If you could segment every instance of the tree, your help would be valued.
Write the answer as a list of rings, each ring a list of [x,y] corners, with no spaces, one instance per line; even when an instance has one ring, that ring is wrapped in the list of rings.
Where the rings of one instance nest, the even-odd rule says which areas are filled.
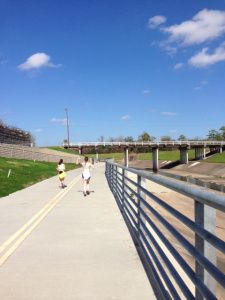
[[[219,129],[221,133],[222,140],[225,140],[225,126],[223,126]]]
[[[161,141],[171,141],[172,139],[170,136],[166,135],[161,137]]]
[[[138,141],[148,142],[149,141],[154,141],[155,139],[155,137],[151,136],[151,135],[144,131],[141,135],[138,136]]]
[[[100,136],[98,139],[99,142],[104,142],[104,136]]]
[[[178,140],[179,141],[183,141],[187,140],[186,136],[182,134],[178,137],[177,141]]]
[[[217,141],[222,140],[222,137],[219,132],[213,129],[211,130],[210,130],[207,136],[208,138],[208,140],[213,140],[211,141],[215,140]]]
[[[133,142],[134,140],[132,136],[128,136],[124,138],[124,141],[127,142]]]

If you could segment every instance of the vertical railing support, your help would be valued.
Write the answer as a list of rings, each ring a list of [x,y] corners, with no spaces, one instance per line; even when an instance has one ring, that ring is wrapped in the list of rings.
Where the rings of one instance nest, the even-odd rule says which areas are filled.
[[[124,201],[125,197],[125,171],[123,167],[122,170],[122,211],[124,211],[124,203],[125,199]]]
[[[208,231],[215,235],[216,221],[216,210],[213,208],[203,204],[195,200],[195,222]],[[216,249],[201,237],[197,234],[195,234],[195,246],[197,250],[214,264],[216,264]],[[208,274],[208,273],[200,263],[196,259],[195,266],[195,270],[196,274],[205,284],[209,288],[212,293],[216,294],[216,282],[214,278]],[[205,298],[201,294],[197,288],[196,290],[196,300],[202,300]]]
[[[142,191],[141,187],[145,187],[145,179],[139,175],[137,175],[137,185],[138,183],[137,192],[138,196],[139,196],[137,200],[139,202],[137,203],[138,207],[137,209],[138,209],[137,213],[138,217],[137,224],[138,236],[141,241],[141,232],[140,234],[141,229],[142,229],[140,220],[142,220],[145,224],[146,222],[146,221],[142,214],[141,215],[140,207],[143,211],[144,210],[144,206],[142,200],[146,200],[146,194]]]
[[[153,172],[157,173],[158,171],[158,150],[159,152],[158,148],[153,148],[152,151],[153,168]]]

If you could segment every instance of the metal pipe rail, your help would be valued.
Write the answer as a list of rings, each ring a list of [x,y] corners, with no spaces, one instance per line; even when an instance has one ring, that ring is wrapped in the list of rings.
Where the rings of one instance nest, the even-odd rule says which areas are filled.
[[[115,197],[134,240],[141,250],[147,272],[153,283],[159,299],[195,299],[199,300],[208,299],[218,299],[216,295],[216,285],[219,284],[225,292],[225,274],[216,266],[216,256],[217,250],[225,255],[225,242],[215,235],[216,217],[216,209],[225,212],[225,196],[218,193],[217,194],[205,188],[200,188],[188,183],[184,183],[156,174],[143,172],[116,164],[110,161],[106,161],[106,169],[105,173],[110,187]],[[149,180],[187,196],[194,200],[195,208],[195,220],[193,221],[152,193],[146,187],[146,180]],[[157,210],[147,201],[147,197],[165,210],[177,220],[190,229],[195,235],[195,246],[171,224],[168,219],[159,214]],[[191,268],[161,228],[165,228],[193,258],[195,261],[195,271]],[[192,283],[194,291],[180,273],[181,269]],[[130,178],[128,174],[137,175],[137,181]],[[169,257],[165,254],[169,252]],[[171,257],[175,262],[171,262]]]
[[[92,146],[96,146],[94,147],[101,146],[148,146],[152,147],[165,146],[222,146],[220,147],[225,146],[225,141],[210,141],[206,140],[201,141],[197,140],[198,141],[168,141],[140,142],[121,142],[117,141],[113,142],[86,142],[70,143],[69,147],[75,147]],[[68,143],[63,143],[63,146],[68,147]]]

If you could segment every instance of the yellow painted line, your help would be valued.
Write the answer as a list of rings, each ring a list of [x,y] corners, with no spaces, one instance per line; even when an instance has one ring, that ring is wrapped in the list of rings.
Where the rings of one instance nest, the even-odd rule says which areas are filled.
[[[62,194],[62,191],[58,194],[52,199],[37,213],[26,223],[17,231],[9,238],[0,246],[0,253],[4,251],[6,247],[16,239],[28,226],[34,222],[34,220],[40,216],[51,204],[53,202]]]
[[[46,205],[33,217],[14,234],[6,241],[0,246],[1,252],[6,249],[8,245],[9,245],[29,226],[28,230],[23,233],[20,237],[5,253],[0,259],[0,267],[7,259],[19,246],[30,234],[38,225],[48,214],[57,204],[71,189],[80,179],[80,176],[78,176],[70,183],[66,190],[64,190],[59,193],[54,198],[50,200],[48,204]],[[29,227],[30,226],[33,222],[33,225]]]

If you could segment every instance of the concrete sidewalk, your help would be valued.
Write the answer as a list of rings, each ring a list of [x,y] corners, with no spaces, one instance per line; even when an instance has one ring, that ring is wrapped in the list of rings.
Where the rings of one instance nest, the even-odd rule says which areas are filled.
[[[154,295],[129,233],[112,194],[109,189],[104,174],[104,166],[100,165],[92,171],[91,194],[85,198],[82,193],[81,170],[68,171],[67,181],[68,187],[60,192],[56,176],[50,179],[4,198],[0,198],[0,300],[37,300],[42,299],[73,300],[120,300],[155,299]],[[4,242],[11,236],[8,244]],[[39,211],[39,216],[32,217]],[[18,231],[25,223],[25,227]],[[17,235],[12,236],[17,231]]]

